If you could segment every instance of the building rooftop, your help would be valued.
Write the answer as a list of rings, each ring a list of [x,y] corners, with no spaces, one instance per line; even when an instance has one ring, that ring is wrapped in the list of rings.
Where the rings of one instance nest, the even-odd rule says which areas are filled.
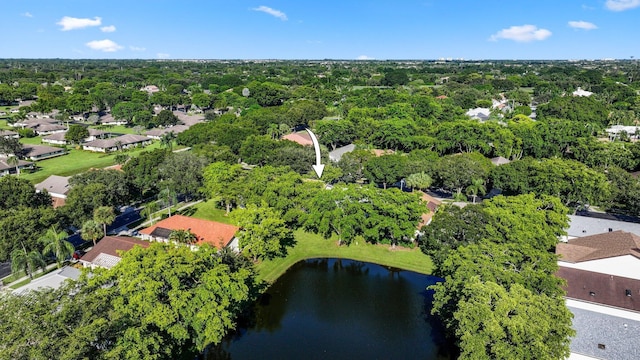
[[[51,175],[46,179],[42,182],[35,185],[35,190],[40,191],[47,190],[48,193],[56,195],[67,195],[71,188],[70,189],[69,181],[70,177],[66,177],[55,175]]]
[[[313,145],[313,140],[312,142],[310,135],[305,131],[301,131],[303,132],[297,132],[286,135],[282,137],[283,140],[287,140],[298,143],[299,144],[305,146],[309,146]]]
[[[140,231],[141,234],[159,237],[166,239],[172,230],[187,230],[194,234],[197,238],[197,244],[207,243],[219,249],[225,247],[234,239],[235,235],[239,228],[235,226],[213,221],[204,220],[180,215],[174,215]]]
[[[613,231],[621,230],[627,232],[633,233],[640,236],[640,224],[631,222],[608,219],[575,215],[569,215],[570,222],[567,231],[569,237],[583,237]]]
[[[120,252],[129,250],[137,245],[145,248],[149,247],[150,243],[136,238],[119,236],[106,236],[101,240],[81,258],[81,261],[108,268],[115,266],[120,258]]]
[[[575,263],[593,260],[610,258],[620,256],[631,255],[640,259],[640,236],[631,233],[620,231],[614,231],[605,233],[573,239],[569,239],[567,243],[559,243],[556,247],[556,254],[560,255],[560,261]]]
[[[57,289],[68,279],[77,280],[80,275],[80,270],[70,266],[66,266],[61,268],[33,280],[29,283],[13,291],[16,294],[23,294],[29,291],[34,290],[48,288]]]

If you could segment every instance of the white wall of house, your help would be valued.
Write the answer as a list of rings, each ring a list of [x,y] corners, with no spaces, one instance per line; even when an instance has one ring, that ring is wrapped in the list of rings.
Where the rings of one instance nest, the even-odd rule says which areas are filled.
[[[558,265],[563,267],[588,271],[640,280],[640,259],[637,258],[631,255],[625,255],[611,258],[587,261],[576,263],[571,263],[562,261],[558,261]]]

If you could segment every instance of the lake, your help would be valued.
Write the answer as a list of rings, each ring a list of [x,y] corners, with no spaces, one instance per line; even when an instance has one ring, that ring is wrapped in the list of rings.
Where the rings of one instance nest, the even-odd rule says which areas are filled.
[[[431,300],[426,287],[438,281],[436,277],[386,268],[378,265],[348,260],[332,259],[313,259],[300,262],[291,268],[271,286],[256,308],[252,325],[241,329],[207,354],[206,359],[444,359],[449,359],[440,346],[443,340],[440,326],[429,313]]]

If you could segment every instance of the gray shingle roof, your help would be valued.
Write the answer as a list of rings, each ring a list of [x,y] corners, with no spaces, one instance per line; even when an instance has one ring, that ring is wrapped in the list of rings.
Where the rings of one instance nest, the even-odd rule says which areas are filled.
[[[572,340],[570,346],[572,352],[602,359],[640,359],[640,343],[637,342],[640,337],[640,321],[632,320],[568,306],[569,310],[574,314],[573,327],[576,331],[576,335]],[[598,347],[599,344],[604,345],[604,349]]]
[[[70,177],[65,177],[56,175],[52,175],[40,183],[35,185],[36,190],[40,191],[47,190],[47,192],[52,193],[65,195],[69,192],[70,188],[69,181]]]
[[[640,224],[628,222],[590,217],[574,215],[569,215],[570,222],[570,226],[567,232],[570,237],[583,237],[608,232],[610,228],[613,231],[620,230],[636,234],[640,236]]]

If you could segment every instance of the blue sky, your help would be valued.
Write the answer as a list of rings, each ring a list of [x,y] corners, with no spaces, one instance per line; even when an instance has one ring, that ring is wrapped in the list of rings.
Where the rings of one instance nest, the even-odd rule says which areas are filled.
[[[108,1],[86,0],[2,0],[0,58],[117,58],[224,59],[459,59],[619,59],[640,58],[640,0],[395,0],[326,0],[320,1],[292,0],[112,0]]]

